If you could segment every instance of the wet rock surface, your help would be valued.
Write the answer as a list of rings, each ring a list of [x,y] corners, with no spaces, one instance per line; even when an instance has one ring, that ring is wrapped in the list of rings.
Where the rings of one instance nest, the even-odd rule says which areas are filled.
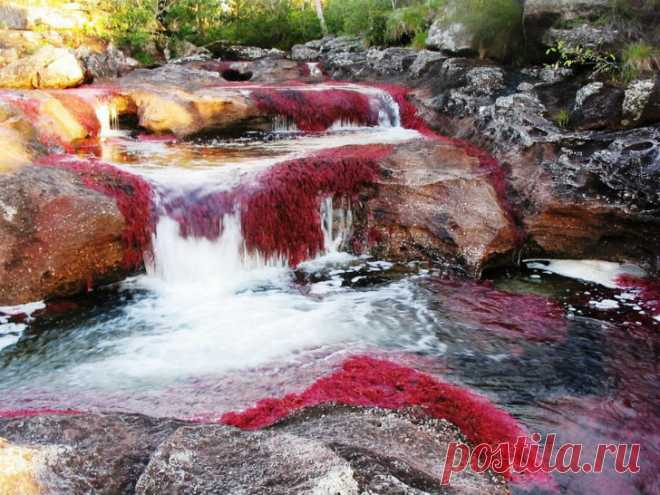
[[[626,89],[597,82],[581,84],[567,74],[558,78],[542,70],[525,70],[519,73],[483,65],[471,60],[457,58],[446,60],[419,78],[411,98],[421,115],[440,133],[464,138],[489,151],[499,160],[507,174],[508,194],[515,215],[527,234],[525,249],[530,253],[566,257],[592,257],[641,263],[652,271],[657,269],[657,250],[660,243],[659,135],[654,101],[650,96],[658,89],[654,80],[634,82]],[[630,121],[645,122],[646,127],[624,129]],[[564,109],[568,122],[559,122],[556,117]]]
[[[377,183],[376,197],[367,204],[372,252],[385,258],[451,260],[464,266],[472,273],[478,273],[487,265],[512,252],[518,243],[518,231],[504,201],[498,194],[497,185],[499,178],[467,150],[453,143],[440,141],[426,141],[401,145],[386,159],[380,163],[381,171]]]
[[[22,418],[0,419],[0,457],[7,448],[7,455],[31,455],[16,484],[27,493],[124,493],[149,494],[176,493],[253,493],[257,494],[330,493],[350,494],[437,493],[465,494],[472,493],[506,494],[510,492],[503,480],[488,473],[479,474],[468,470],[454,475],[449,486],[441,486],[442,464],[450,441],[464,442],[457,429],[447,421],[432,419],[417,409],[394,411],[327,405],[305,409],[269,428],[257,431],[245,431],[224,425],[199,425],[136,415],[112,414],[48,415]]]
[[[36,494],[79,494],[90,493],[109,494],[134,493],[136,481],[147,465],[155,448],[183,424],[181,422],[136,415],[119,415],[84,414],[80,415],[47,415],[13,419],[0,419],[0,437],[5,439],[15,448],[27,449],[31,460],[23,469],[23,476],[16,493],[20,493],[27,488]],[[0,473],[0,486],[5,481]]]
[[[123,265],[125,245],[122,237],[126,222],[114,199],[91,189],[83,183],[77,175],[67,171],[38,166],[26,166],[14,172],[0,175],[0,305],[19,304],[55,296],[80,293],[96,284],[118,280],[131,271]]]

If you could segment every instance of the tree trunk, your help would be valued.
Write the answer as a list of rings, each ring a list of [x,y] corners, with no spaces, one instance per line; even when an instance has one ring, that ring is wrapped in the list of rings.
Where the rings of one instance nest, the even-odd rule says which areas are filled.
[[[318,18],[321,26],[322,32],[324,36],[328,34],[328,30],[327,25],[325,21],[322,0],[314,0],[315,7]]]

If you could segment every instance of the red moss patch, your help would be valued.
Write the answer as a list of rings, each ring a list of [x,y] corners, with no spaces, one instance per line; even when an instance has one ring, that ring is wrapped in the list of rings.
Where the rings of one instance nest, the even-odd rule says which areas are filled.
[[[294,121],[299,129],[308,132],[320,132],[326,130],[338,121],[348,121],[368,126],[378,126],[378,110],[372,106],[369,96],[360,92],[343,89],[303,90],[268,88],[255,87],[251,92],[251,98],[255,100],[260,111],[268,115],[281,115]]]
[[[348,359],[338,371],[317,381],[300,394],[292,393],[280,399],[265,399],[258,402],[256,406],[241,412],[224,413],[220,421],[225,424],[249,430],[267,427],[303,408],[328,403],[336,403],[355,406],[397,409],[415,406],[421,407],[432,417],[446,419],[456,425],[472,444],[487,443],[494,447],[502,443],[509,443],[513,452],[513,445],[518,437],[527,437],[526,433],[513,417],[496,407],[486,399],[458,386],[442,382],[416,370],[387,361],[362,356]],[[502,459],[503,465],[513,467],[509,459]],[[507,478],[511,479],[519,476],[508,472]]]
[[[182,235],[216,239],[222,232],[222,216],[238,210],[241,215],[241,225],[246,248],[251,252],[257,251],[267,257],[285,257],[292,267],[324,250],[320,214],[320,200],[327,195],[353,199],[369,184],[373,182],[378,170],[378,162],[392,152],[392,145],[367,145],[335,148],[274,165],[259,176],[255,184],[242,186],[234,190],[202,195],[195,192],[166,201],[164,210],[179,223]]]
[[[12,419],[13,418],[21,418],[38,416],[43,415],[77,415],[82,414],[82,411],[71,409],[61,409],[41,408],[36,409],[18,409],[14,410],[0,411],[0,418]]]
[[[293,266],[315,255],[323,249],[323,239],[319,213],[321,197],[331,195],[353,199],[367,185],[373,181],[378,171],[377,162],[391,153],[393,147],[385,145],[369,145],[365,146],[350,146],[328,150],[306,157],[281,163],[269,169],[259,177],[259,188],[253,191],[241,202],[242,228],[247,248],[251,250],[258,250],[266,255],[283,254]]]
[[[66,155],[51,155],[39,161],[39,165],[67,170],[76,174],[88,188],[114,198],[120,211],[124,217],[126,225],[123,234],[125,246],[124,263],[127,269],[137,269],[142,266],[144,253],[150,247],[153,220],[152,203],[152,191],[150,185],[140,177],[123,171],[113,166],[101,162],[94,158],[79,159]]]

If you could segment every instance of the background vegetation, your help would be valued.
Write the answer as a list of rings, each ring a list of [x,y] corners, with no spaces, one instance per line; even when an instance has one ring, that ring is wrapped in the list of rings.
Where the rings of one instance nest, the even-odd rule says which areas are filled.
[[[502,60],[522,60],[526,54],[522,24],[522,9],[520,0],[160,0],[99,0],[108,15],[98,31],[129,50],[144,62],[148,62],[149,54],[186,40],[198,46],[208,46],[221,42],[288,49],[293,45],[320,38],[324,33],[361,36],[371,45],[424,47],[429,28],[435,19],[442,18],[448,23],[460,21],[474,36],[476,47],[483,57],[493,57]],[[546,54],[553,63],[579,69],[591,69],[621,80],[628,80],[660,67],[660,53],[649,40],[654,40],[655,34],[646,32],[643,26],[649,26],[648,20],[660,12],[660,0],[610,0],[610,9],[596,24],[603,26],[612,26],[626,35],[630,43],[617,48],[617,53],[571,46],[556,46]],[[317,9],[321,4],[325,26],[320,20]]]

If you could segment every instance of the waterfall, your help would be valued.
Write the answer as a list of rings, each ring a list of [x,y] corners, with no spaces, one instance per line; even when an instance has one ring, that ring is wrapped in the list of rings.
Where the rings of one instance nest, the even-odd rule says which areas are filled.
[[[323,78],[323,74],[319,66],[319,63],[309,62],[311,63],[307,63],[307,66],[309,70],[310,76],[315,79],[321,79]]]
[[[402,124],[401,122],[400,109],[398,104],[392,96],[384,90],[379,96],[381,107],[379,110],[379,127],[391,127],[400,128]]]
[[[116,104],[111,100],[104,100],[96,103],[95,108],[96,117],[100,125],[99,137],[102,139],[117,136],[123,134],[119,131],[118,110]]]
[[[321,224],[324,242],[324,249],[326,253],[336,253],[343,248],[351,235],[353,223],[353,215],[347,200],[343,199],[339,202],[340,206],[334,209],[332,196],[328,196],[321,201],[321,207],[320,211],[321,219]]]

